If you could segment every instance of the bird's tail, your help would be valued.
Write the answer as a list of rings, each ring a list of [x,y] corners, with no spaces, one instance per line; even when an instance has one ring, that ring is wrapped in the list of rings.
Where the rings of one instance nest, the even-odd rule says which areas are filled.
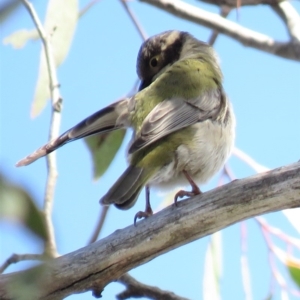
[[[100,204],[105,205],[113,204],[119,209],[126,210],[132,207],[135,203],[142,189],[150,178],[152,174],[151,170],[134,166],[129,166],[117,181],[104,196],[100,200]]]
[[[30,164],[36,160],[54,151],[58,148],[69,142],[98,133],[102,133],[110,131],[124,127],[124,123],[123,125],[122,122],[118,122],[119,119],[126,119],[126,117],[122,118],[122,114],[127,114],[127,103],[128,99],[124,99],[99,111],[88,117],[82,121],[72,128],[67,131],[57,138],[53,140],[41,147],[31,154],[27,156],[21,160],[16,164],[17,167],[24,166]]]

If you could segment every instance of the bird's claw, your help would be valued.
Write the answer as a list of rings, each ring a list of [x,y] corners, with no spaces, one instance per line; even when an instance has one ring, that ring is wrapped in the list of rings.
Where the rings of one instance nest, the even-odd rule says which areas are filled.
[[[178,198],[189,197],[190,197],[201,194],[202,193],[199,188],[196,190],[194,190],[190,192],[188,191],[181,190],[177,192],[174,198],[174,204],[176,208],[177,206]]]
[[[136,223],[138,219],[148,218],[149,216],[153,215],[152,209],[150,207],[150,210],[142,211],[137,212],[134,218],[134,226],[136,226]]]

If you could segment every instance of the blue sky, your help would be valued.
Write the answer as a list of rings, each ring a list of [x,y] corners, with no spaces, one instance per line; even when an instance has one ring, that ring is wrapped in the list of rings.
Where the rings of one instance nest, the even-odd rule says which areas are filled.
[[[300,95],[299,63],[278,57],[244,46],[229,38],[221,35],[215,45],[224,75],[224,87],[233,104],[237,119],[236,146],[247,153],[258,162],[270,169],[299,161]],[[79,20],[70,53],[58,72],[63,104],[61,133],[89,115],[126,94],[132,87],[137,77],[135,71],[136,56],[142,41],[119,1],[102,0]],[[16,169],[14,163],[47,141],[50,118],[50,104],[34,121],[29,116],[38,72],[40,41],[29,42],[21,51],[1,44],[1,95],[1,137],[0,160],[1,170],[12,180],[25,186],[31,193],[42,208],[46,171],[45,159],[41,159],[30,166]],[[59,254],[65,254],[85,246],[97,221],[100,210],[98,201],[126,167],[125,142],[107,173],[99,181],[93,181],[90,154],[81,140],[67,145],[57,151],[59,177],[56,190],[53,217]],[[206,237],[157,258],[147,264],[135,269],[130,273],[142,282],[154,285],[191,299],[202,299],[202,285],[205,252],[210,239]],[[222,299],[244,299],[241,280],[240,261],[241,252],[240,223],[222,230],[223,272],[221,286]],[[268,294],[271,276],[266,247],[259,229],[255,221],[249,219],[246,223],[248,235],[248,249],[253,299],[264,299]],[[197,25],[179,19],[146,4],[134,1],[129,3],[149,36],[171,29],[187,30],[199,39],[207,41],[211,31]],[[279,17],[267,6],[241,8],[238,17],[234,10],[228,18],[252,29],[271,36],[280,41],[288,40],[288,35]],[[3,221],[0,225],[1,238],[0,264],[12,253],[33,253],[41,251],[41,246],[24,228]],[[100,237],[107,236],[116,230],[132,224],[135,213],[144,208],[144,195],[142,194],[133,209],[122,212],[112,207]],[[16,13],[1,27],[1,39],[22,28],[33,28],[33,24],[26,10],[21,6]],[[281,213],[274,213],[264,216],[269,223],[299,238],[297,233]],[[255,173],[250,167],[233,156],[229,161],[230,167],[237,178],[244,178]],[[106,287],[103,293],[103,299],[112,299],[115,294],[123,289],[122,285],[114,283]],[[153,208],[157,207],[165,197],[155,191],[152,195]],[[36,1],[35,5],[40,17],[44,17],[46,6],[44,1]],[[188,2],[218,13],[218,8],[195,1]],[[15,271],[30,266],[27,262],[11,266],[7,271]],[[216,186],[218,175],[202,188],[204,192]],[[70,296],[69,299],[92,299],[91,293]],[[294,5],[300,14],[300,2],[292,1]],[[80,1],[81,8],[90,1]],[[280,299],[278,293],[275,299]]]

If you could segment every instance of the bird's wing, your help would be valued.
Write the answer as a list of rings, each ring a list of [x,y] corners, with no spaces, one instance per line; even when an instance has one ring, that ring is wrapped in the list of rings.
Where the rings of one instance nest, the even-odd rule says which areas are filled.
[[[222,103],[222,97],[225,97],[221,88],[217,88],[206,92],[202,95],[196,98],[187,100],[182,98],[176,98],[164,101],[158,104],[145,119],[139,133],[129,149],[129,153],[132,153],[143,148],[164,137],[171,133],[196,123],[204,121],[208,119],[216,119]]]
[[[41,157],[46,155],[52,152],[58,148],[69,142],[98,133],[111,131],[125,126],[125,124],[118,123],[118,119],[125,118],[121,115],[124,111],[126,115],[127,105],[128,99],[123,99],[99,111],[88,117],[61,135],[57,138],[49,142],[21,160],[15,165],[18,167],[28,165]]]

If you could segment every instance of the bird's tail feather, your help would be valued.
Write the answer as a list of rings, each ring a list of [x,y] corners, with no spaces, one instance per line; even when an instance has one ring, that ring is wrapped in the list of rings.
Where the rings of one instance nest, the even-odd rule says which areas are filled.
[[[142,189],[150,178],[152,173],[151,170],[146,170],[148,169],[141,168],[134,166],[129,166],[117,181],[103,197],[101,198],[100,203],[104,205],[114,204],[118,209],[126,210],[132,207],[135,203]]]
[[[115,103],[99,111],[88,117],[82,121],[72,128],[67,131],[57,138],[53,140],[41,147],[31,154],[27,156],[21,160],[16,164],[17,167],[24,166],[30,164],[36,160],[52,152],[58,148],[69,142],[85,137],[95,134],[100,133],[111,131],[123,127],[122,124],[116,124],[122,110],[121,106],[126,104],[126,99]]]

